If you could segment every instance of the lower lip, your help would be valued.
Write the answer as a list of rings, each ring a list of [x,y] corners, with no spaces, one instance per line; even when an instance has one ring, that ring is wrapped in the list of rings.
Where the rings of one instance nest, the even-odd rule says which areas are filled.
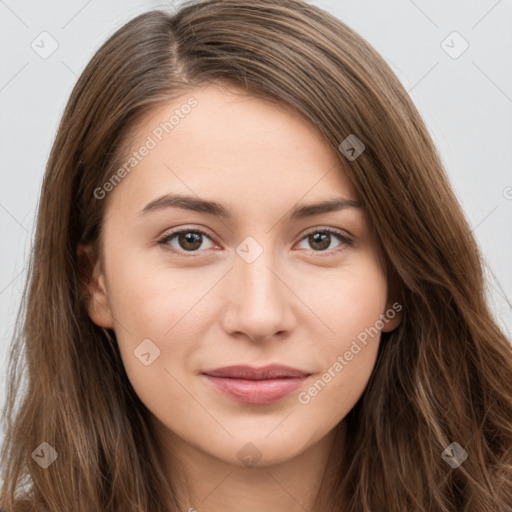
[[[271,379],[259,380],[250,380],[234,378],[217,377],[204,375],[215,388],[227,396],[237,401],[245,403],[263,405],[275,402],[285,397],[300,387],[308,377],[295,377]]]

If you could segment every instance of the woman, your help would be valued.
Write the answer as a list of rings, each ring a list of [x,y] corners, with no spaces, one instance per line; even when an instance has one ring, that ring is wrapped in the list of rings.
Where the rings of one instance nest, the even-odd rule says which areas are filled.
[[[77,82],[63,116],[44,177],[23,325],[12,348],[1,510],[202,511],[409,511],[512,511],[512,350],[485,303],[481,257],[427,130],[403,87],[382,58],[357,34],[323,10],[295,0],[210,0],[185,4],[175,15],[151,11],[127,23],[99,49]],[[27,388],[18,397],[22,349],[26,355]]]

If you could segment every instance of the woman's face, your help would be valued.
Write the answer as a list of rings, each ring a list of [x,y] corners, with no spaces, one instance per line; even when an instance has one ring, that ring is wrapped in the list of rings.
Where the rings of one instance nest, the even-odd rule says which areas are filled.
[[[137,128],[131,156],[123,173],[96,192],[107,202],[102,239],[103,262],[95,267],[89,315],[99,325],[114,329],[129,380],[153,419],[172,441],[234,464],[270,464],[292,458],[326,437],[354,406],[366,386],[376,360],[381,330],[393,330],[399,318],[381,320],[392,303],[364,213],[335,153],[312,126],[289,109],[216,85],[195,89],[157,110]],[[268,365],[288,366],[275,374],[219,369],[237,365],[260,369]],[[309,208],[315,204],[339,199],[338,208]]]

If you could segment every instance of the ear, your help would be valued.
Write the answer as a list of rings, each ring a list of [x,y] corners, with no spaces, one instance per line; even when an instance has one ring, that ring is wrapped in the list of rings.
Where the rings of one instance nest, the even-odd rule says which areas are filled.
[[[396,329],[400,325],[402,318],[402,313],[403,307],[401,303],[396,301],[392,304],[388,304],[386,310],[383,315],[385,318],[384,323],[384,327],[382,328],[382,332],[390,332]]]
[[[89,315],[93,322],[99,326],[113,329],[114,325],[113,318],[105,282],[105,278],[100,259],[94,245],[90,244],[87,245],[79,244],[77,250],[78,265],[81,278],[81,284],[87,297],[87,307]]]
[[[388,290],[388,299],[386,305],[386,310],[384,313],[385,318],[384,323],[383,332],[391,332],[399,326],[402,320],[403,310],[403,306],[401,296],[402,296],[398,278],[394,274],[390,280],[390,284]]]

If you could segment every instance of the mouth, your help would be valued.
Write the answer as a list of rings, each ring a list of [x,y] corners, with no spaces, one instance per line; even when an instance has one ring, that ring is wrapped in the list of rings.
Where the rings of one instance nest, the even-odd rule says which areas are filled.
[[[305,371],[281,365],[271,365],[259,368],[241,365],[237,365],[206,371],[201,373],[217,391],[239,402],[258,405],[266,405],[277,401],[287,396],[300,387],[311,374]]]

